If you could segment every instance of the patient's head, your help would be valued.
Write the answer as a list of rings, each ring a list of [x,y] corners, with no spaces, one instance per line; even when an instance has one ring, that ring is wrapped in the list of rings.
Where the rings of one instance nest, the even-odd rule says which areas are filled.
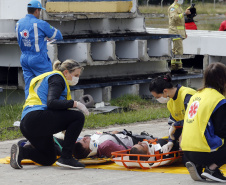
[[[89,137],[83,137],[83,138],[74,144],[73,153],[74,157],[78,159],[86,158],[89,154],[90,153],[90,149],[89,147],[91,138]]]
[[[146,155],[150,155],[149,151],[149,147],[147,142],[137,142],[139,143],[135,145],[131,148],[130,153],[131,154],[135,154]],[[129,159],[132,160],[138,160],[137,156],[129,156]],[[146,157],[142,156],[141,155],[140,160],[145,161],[147,161],[149,157]]]

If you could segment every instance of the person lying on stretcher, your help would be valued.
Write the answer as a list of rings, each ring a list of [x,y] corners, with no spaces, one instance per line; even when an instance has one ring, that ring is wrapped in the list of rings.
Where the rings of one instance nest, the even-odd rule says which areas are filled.
[[[99,157],[105,157],[110,158],[111,156],[111,152],[119,151],[128,149],[132,148],[133,145],[138,143],[139,141],[143,141],[143,139],[154,139],[153,136],[152,136],[145,132],[143,132],[139,135],[135,135],[131,132],[124,129],[125,130],[121,132],[115,131],[111,133],[105,133],[107,132],[101,133],[96,133],[90,136],[86,136],[82,138],[82,139],[75,143],[73,153],[74,157],[78,159],[81,159],[94,156]]]
[[[168,139],[156,139],[156,141],[149,143],[146,141],[139,142],[132,147],[130,151],[130,154],[150,155],[160,154],[164,153],[162,146],[164,146],[167,142],[168,144]],[[143,161],[155,161],[161,158],[156,155],[155,157],[148,157],[140,156],[140,160]],[[179,149],[179,142],[177,141],[173,141],[175,142],[171,150],[172,151],[178,151]],[[163,155],[163,158],[170,158],[174,156],[174,154],[169,154],[167,155]],[[132,160],[137,160],[137,156],[129,156],[129,159]]]

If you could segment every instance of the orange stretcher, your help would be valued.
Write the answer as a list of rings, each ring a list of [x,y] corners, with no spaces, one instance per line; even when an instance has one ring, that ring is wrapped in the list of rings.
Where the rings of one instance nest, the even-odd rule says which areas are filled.
[[[160,166],[169,165],[178,161],[181,160],[183,153],[182,151],[174,151],[167,153],[158,154],[150,155],[133,154],[129,154],[130,150],[131,149],[126,149],[128,150],[119,151],[110,153],[114,156],[112,159],[115,163],[121,166],[123,166],[127,168],[132,168],[139,167],[143,169],[148,169]],[[144,161],[140,160],[140,157],[145,157],[149,158],[151,157],[155,157],[156,160],[154,161]],[[129,160],[129,156],[136,156],[137,158],[137,160]],[[170,155],[171,154],[170,158],[168,155]]]

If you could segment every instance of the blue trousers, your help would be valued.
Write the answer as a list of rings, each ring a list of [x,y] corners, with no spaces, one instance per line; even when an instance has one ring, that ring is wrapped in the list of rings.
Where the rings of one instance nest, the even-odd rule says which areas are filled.
[[[31,80],[35,77],[46,72],[49,72],[53,70],[52,68],[52,64],[47,54],[48,53],[43,53],[39,52],[41,53],[36,53],[22,54],[20,60],[23,72],[24,79],[25,83],[25,100],[27,97],[29,92],[29,88]]]

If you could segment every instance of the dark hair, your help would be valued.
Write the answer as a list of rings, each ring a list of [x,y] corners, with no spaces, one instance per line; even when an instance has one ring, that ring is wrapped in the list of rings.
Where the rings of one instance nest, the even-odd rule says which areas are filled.
[[[226,88],[225,90],[226,80],[226,66],[223,64],[218,62],[210,64],[205,70],[204,73],[204,87],[200,89],[199,90],[199,91],[203,89],[208,87],[213,88],[219,92],[219,93],[224,94],[225,94]]]
[[[147,153],[146,152],[142,150],[138,150],[136,147],[132,147],[130,151],[130,154],[142,154],[147,155]],[[140,156],[140,160],[143,161],[147,161],[149,157]],[[138,160],[138,157],[136,156],[129,156],[129,159],[132,160]]]
[[[171,81],[172,81],[171,76],[169,73],[163,76],[164,77],[159,77],[155,78],[150,82],[149,87],[149,91],[151,92],[153,91],[157,93],[157,94],[162,93],[163,93],[164,88],[165,89],[169,89],[173,88],[173,85]]]
[[[27,10],[28,14],[34,14],[34,12],[37,11],[35,10],[40,8],[34,8],[28,7]]]
[[[74,144],[73,150],[73,154],[75,158],[80,159],[86,158],[89,154],[90,152],[89,147],[88,149],[84,148],[80,142],[78,142]]]

